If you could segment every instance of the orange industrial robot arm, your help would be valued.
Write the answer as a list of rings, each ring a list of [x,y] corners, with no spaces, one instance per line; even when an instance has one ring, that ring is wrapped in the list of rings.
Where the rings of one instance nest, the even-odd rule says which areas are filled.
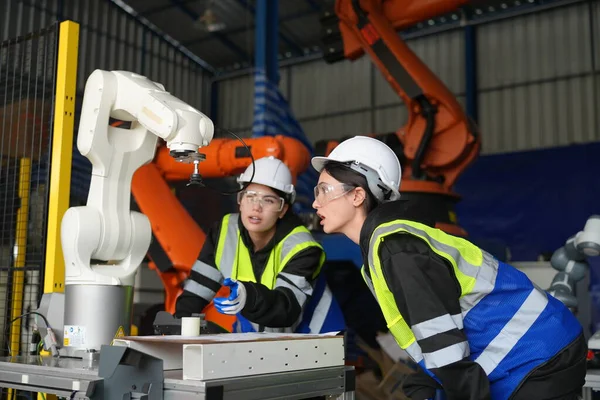
[[[480,144],[479,134],[462,109],[455,97],[441,81],[414,53],[400,37],[397,32],[424,20],[453,11],[471,1],[463,0],[336,0],[335,11],[340,21],[339,27],[343,42],[344,58],[355,59],[367,53],[392,87],[402,99],[408,110],[408,122],[396,133],[403,146],[404,159],[402,191],[451,193],[451,188],[462,171],[472,162],[479,152]]]
[[[169,155],[169,150],[164,146],[159,148],[153,162],[138,169],[132,179],[132,192],[140,211],[150,219],[154,239],[149,250],[150,268],[157,271],[165,288],[165,310],[174,314],[176,299],[182,291],[181,284],[188,276],[193,265],[199,254],[205,239],[205,234],[179,201],[167,182],[188,181],[193,171],[193,165],[175,162]],[[206,178],[230,177],[241,173],[252,161],[245,146],[237,140],[215,139],[208,146],[201,149],[201,153],[206,154],[206,160],[200,163],[199,170],[201,175]],[[309,166],[310,155],[302,143],[294,139],[282,136],[244,139],[255,160],[269,155],[281,159],[290,169],[295,178]]]

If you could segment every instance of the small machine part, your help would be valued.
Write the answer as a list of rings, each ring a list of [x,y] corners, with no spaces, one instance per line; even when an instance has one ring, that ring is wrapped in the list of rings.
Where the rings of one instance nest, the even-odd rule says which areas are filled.
[[[86,350],[82,357],[84,360],[93,361],[97,361],[99,360],[100,352],[99,352],[94,349],[88,349],[90,350]]]
[[[53,330],[49,327],[47,328],[46,329],[46,335],[44,338],[44,349],[50,352],[53,357],[55,357],[59,355],[58,345],[55,334],[54,334]]]
[[[205,186],[204,185],[201,174],[199,172],[199,163],[205,159],[205,155],[198,153],[192,158],[192,161],[194,165],[194,170],[190,177],[189,183],[185,186],[197,185],[202,186]]]
[[[201,317],[182,317],[181,320],[182,321],[181,326],[181,335],[183,336],[192,337],[200,335],[200,329]]]
[[[182,320],[175,317],[167,311],[159,311],[156,315],[153,325],[155,335],[182,335]],[[205,314],[192,314],[191,317],[200,317],[200,335],[206,334],[229,333],[218,325],[206,320],[205,318]]]
[[[596,331],[588,340],[588,345],[587,366],[588,369],[600,369],[600,331]]]
[[[33,330],[29,346],[29,354],[32,355],[36,355],[39,353],[38,349],[39,345],[42,340],[41,334],[38,330],[37,326],[31,328]]]
[[[171,314],[165,311],[159,311],[156,315],[155,319],[153,323],[154,329],[154,333],[157,335],[177,335],[181,334],[181,319],[176,318]]]

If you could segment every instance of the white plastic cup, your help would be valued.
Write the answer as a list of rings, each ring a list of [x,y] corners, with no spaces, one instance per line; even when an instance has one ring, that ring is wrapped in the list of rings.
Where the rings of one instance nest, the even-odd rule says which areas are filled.
[[[181,336],[191,337],[200,336],[200,327],[201,317],[182,317],[181,332]]]

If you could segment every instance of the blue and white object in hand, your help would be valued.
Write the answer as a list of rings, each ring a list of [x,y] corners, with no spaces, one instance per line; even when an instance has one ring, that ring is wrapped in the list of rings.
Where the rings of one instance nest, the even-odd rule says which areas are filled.
[[[228,298],[218,297],[213,300],[215,307],[220,313],[234,315],[240,312],[244,308],[246,301],[246,290],[244,285],[240,284],[236,281],[229,278],[226,278],[222,284],[230,287],[230,294]]]

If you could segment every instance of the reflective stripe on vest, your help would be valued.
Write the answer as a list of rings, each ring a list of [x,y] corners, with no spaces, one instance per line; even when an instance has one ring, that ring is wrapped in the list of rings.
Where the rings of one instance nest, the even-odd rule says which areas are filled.
[[[333,299],[333,295],[328,285],[326,285],[317,305],[313,313],[309,326],[310,332],[315,334],[322,333],[322,329],[325,322],[327,316],[332,305]]]
[[[310,247],[323,248],[318,244],[305,226],[298,226],[282,239],[271,251],[259,282],[270,289],[277,287],[285,287],[291,290],[302,307],[312,292],[312,286],[304,284],[305,279],[292,274],[282,272],[289,260],[301,251]],[[217,267],[224,277],[228,277],[245,281],[256,282],[249,251],[241,239],[238,223],[240,214],[228,214],[223,218],[219,238],[217,245],[215,260]],[[291,327],[285,328],[264,328],[265,332],[293,332],[299,321]],[[313,276],[318,275],[325,261],[325,256],[322,252],[319,265]],[[252,323],[255,330],[259,331],[259,325]]]
[[[223,280],[223,277],[220,271],[214,267],[199,260],[196,260],[192,268],[192,270],[217,284],[221,284]],[[209,303],[216,294],[217,293],[208,287],[193,280],[191,276],[184,282],[184,290],[188,291],[204,299]]]

